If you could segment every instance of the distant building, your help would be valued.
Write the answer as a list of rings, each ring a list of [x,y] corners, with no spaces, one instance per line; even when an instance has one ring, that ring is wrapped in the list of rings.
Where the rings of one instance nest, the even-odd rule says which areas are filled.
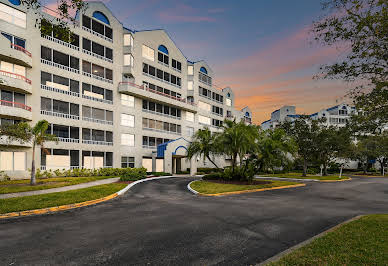
[[[315,119],[326,118],[326,125],[344,126],[349,119],[352,113],[354,113],[355,109],[354,107],[348,105],[348,104],[343,103],[326,109],[323,109],[318,112],[309,115],[311,119]],[[261,124],[261,128],[265,130],[275,128],[281,123],[289,121],[293,121],[302,115],[297,113],[296,115],[295,106],[283,106],[283,107],[271,113],[271,119],[265,121]]]

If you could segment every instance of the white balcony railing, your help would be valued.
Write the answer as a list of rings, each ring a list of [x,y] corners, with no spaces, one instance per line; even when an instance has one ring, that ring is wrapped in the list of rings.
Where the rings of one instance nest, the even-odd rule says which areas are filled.
[[[79,97],[79,93],[65,90],[60,90],[62,89],[55,88],[45,85],[41,84],[41,89],[47,90],[50,91],[72,96]]]
[[[79,139],[70,138],[58,137],[57,138],[59,142],[72,143],[79,143]]]
[[[45,115],[57,117],[66,118],[75,120],[79,120],[79,116],[75,115],[68,114],[55,112],[52,111],[42,110],[40,111],[42,115]]]
[[[84,26],[82,26],[82,29],[89,32],[90,33],[106,40],[113,43],[113,40],[112,39],[105,36],[86,27]]]
[[[80,72],[79,70],[66,66],[53,62],[43,59],[41,59],[41,63],[52,66],[65,70],[75,73],[79,74]]]
[[[86,117],[81,118],[85,121],[98,123],[102,124],[113,125],[113,121],[110,121],[98,119]]]
[[[85,76],[91,77],[95,79],[103,81],[109,83],[113,84],[113,80],[107,79],[93,74],[83,71],[82,70],[82,74]]]
[[[95,101],[109,104],[113,104],[113,101],[104,99],[102,99],[90,96],[82,94],[82,98],[85,98],[86,99]]]
[[[78,51],[80,50],[80,48],[67,42],[60,40],[51,36],[46,35],[42,35],[42,37],[49,40],[62,45],[75,50]]]
[[[101,145],[109,146],[113,146],[113,142],[102,141],[90,140],[82,140],[82,143],[85,144]]]
[[[87,54],[100,59],[106,61],[110,63],[113,63],[113,60],[100,55],[92,52],[85,49],[81,50],[83,51],[83,53]]]

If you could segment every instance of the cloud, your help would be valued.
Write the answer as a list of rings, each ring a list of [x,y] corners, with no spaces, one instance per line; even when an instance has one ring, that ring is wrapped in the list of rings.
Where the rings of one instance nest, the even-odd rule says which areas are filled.
[[[201,11],[188,5],[181,3],[177,3],[175,7],[166,9],[159,12],[158,15],[159,19],[164,22],[168,23],[175,22],[192,22],[196,23],[201,22],[213,22],[217,20],[212,16],[208,16],[201,14],[202,15],[197,15],[197,13]]]

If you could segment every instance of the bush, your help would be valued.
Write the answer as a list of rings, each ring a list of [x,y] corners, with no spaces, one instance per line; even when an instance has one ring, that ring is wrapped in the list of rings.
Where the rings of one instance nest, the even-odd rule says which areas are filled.
[[[114,168],[117,169],[121,169],[120,178],[121,181],[134,181],[146,178],[147,176],[146,168],[142,167],[143,168]]]
[[[197,172],[204,173],[204,174],[208,174],[216,172],[218,172],[222,171],[221,169],[213,168],[197,168]]]
[[[222,172],[218,172],[216,173],[211,173],[203,176],[202,179],[205,180],[220,180],[224,179],[224,176]]]

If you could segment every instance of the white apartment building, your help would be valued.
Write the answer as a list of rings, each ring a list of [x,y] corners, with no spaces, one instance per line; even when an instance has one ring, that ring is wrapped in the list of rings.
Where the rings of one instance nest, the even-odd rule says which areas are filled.
[[[345,126],[351,115],[355,112],[355,108],[344,103],[325,109],[323,109],[318,112],[309,115],[311,119],[315,119],[326,118],[326,124],[329,125],[341,126]],[[301,116],[302,115],[296,114],[296,110],[295,106],[284,106],[279,109],[271,113],[271,119],[268,120],[261,123],[261,128],[264,130],[275,128],[281,123],[288,121],[292,121]]]
[[[248,106],[241,110],[234,110],[234,93],[230,88],[218,89],[213,85],[214,73],[205,61],[193,62],[187,59],[164,30],[137,31],[128,29],[100,2],[89,2],[84,14],[77,14],[75,24],[70,27],[73,35],[70,41],[65,40],[54,31],[43,37],[35,24],[37,15],[20,4],[20,0],[0,0],[0,124],[26,121],[34,124],[43,118],[50,123],[49,132],[58,136],[59,141],[45,144],[46,151],[36,149],[36,164],[41,170],[54,169],[116,167],[145,167],[150,171],[163,171],[173,173],[190,168],[193,174],[199,166],[211,167],[210,163],[197,158],[190,161],[185,159],[187,146],[195,131],[206,126],[217,132],[225,119],[238,119],[251,123],[252,114]],[[32,160],[32,146],[28,143],[8,142],[3,135],[0,140],[0,170],[15,178],[27,177]],[[225,158],[215,158],[221,166],[229,163]],[[42,9],[42,14],[49,19],[54,19]]]

